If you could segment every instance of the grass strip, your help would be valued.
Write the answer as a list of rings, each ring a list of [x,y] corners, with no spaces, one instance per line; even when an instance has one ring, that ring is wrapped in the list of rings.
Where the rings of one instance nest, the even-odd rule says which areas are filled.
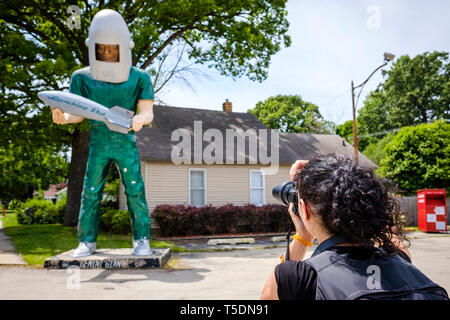
[[[78,246],[77,232],[75,228],[71,227],[65,227],[60,224],[36,225],[22,225],[17,222],[17,214],[14,212],[5,215],[2,219],[3,227],[6,235],[10,237],[18,252],[29,265],[43,265],[45,259],[73,249]],[[97,249],[112,248],[132,248],[132,243],[131,235],[121,235],[99,232],[97,240]],[[169,241],[161,241],[151,240],[150,244],[152,248],[170,248],[172,252],[184,252],[191,251],[175,245]]]

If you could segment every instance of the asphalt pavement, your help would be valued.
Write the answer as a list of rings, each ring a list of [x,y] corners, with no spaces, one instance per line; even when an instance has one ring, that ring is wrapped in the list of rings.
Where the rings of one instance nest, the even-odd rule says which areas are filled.
[[[181,299],[204,300],[250,300],[259,299],[261,291],[267,278],[279,261],[279,255],[285,251],[285,242],[274,242],[267,237],[245,243],[223,244],[208,244],[209,240],[183,241],[176,244],[193,249],[219,249],[224,251],[175,253],[165,267],[160,269],[128,270],[74,269],[60,270],[35,268],[24,266],[0,264],[0,299],[86,299],[149,299],[176,300]],[[429,277],[450,292],[450,235],[428,234],[415,232],[407,234],[411,239],[411,252],[413,263]],[[307,258],[311,255],[315,246],[308,249]]]

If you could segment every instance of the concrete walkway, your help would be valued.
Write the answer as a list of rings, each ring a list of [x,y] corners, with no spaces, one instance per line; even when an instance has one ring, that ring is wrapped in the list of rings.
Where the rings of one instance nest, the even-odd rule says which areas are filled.
[[[0,218],[0,265],[12,265],[10,266],[19,265],[27,265],[27,263],[23,260],[22,256],[21,256],[16,253],[16,249],[10,239],[5,233],[3,229],[2,222],[2,218]]]
[[[158,299],[168,300],[189,299],[214,299],[225,300],[258,299],[265,282],[279,261],[279,255],[284,252],[284,246],[264,249],[256,247],[246,249],[214,252],[200,252],[174,253],[167,267],[160,269],[125,270],[77,269],[58,270],[0,266],[0,300],[7,299]],[[450,269],[448,265],[450,258],[450,235],[438,235],[418,233],[412,233],[410,250],[413,263],[429,277],[450,292]],[[311,256],[314,246],[308,249],[306,257]]]

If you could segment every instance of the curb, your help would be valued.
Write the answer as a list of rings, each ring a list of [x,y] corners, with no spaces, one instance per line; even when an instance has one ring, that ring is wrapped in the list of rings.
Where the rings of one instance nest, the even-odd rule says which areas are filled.
[[[279,236],[284,236],[288,233],[286,232],[282,233],[259,233],[237,234],[224,234],[210,235],[188,236],[161,237],[155,237],[154,240],[161,241],[174,241],[203,240],[218,239],[241,238],[261,238]]]

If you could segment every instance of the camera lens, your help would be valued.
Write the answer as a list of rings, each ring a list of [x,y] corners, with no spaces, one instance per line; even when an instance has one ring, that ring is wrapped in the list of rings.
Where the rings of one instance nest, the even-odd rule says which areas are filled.
[[[284,204],[284,205],[289,206],[289,203],[294,203],[295,207],[297,205],[298,201],[297,193],[296,188],[296,183],[291,181],[287,181],[283,183],[274,187],[272,191],[272,195],[278,200]]]

